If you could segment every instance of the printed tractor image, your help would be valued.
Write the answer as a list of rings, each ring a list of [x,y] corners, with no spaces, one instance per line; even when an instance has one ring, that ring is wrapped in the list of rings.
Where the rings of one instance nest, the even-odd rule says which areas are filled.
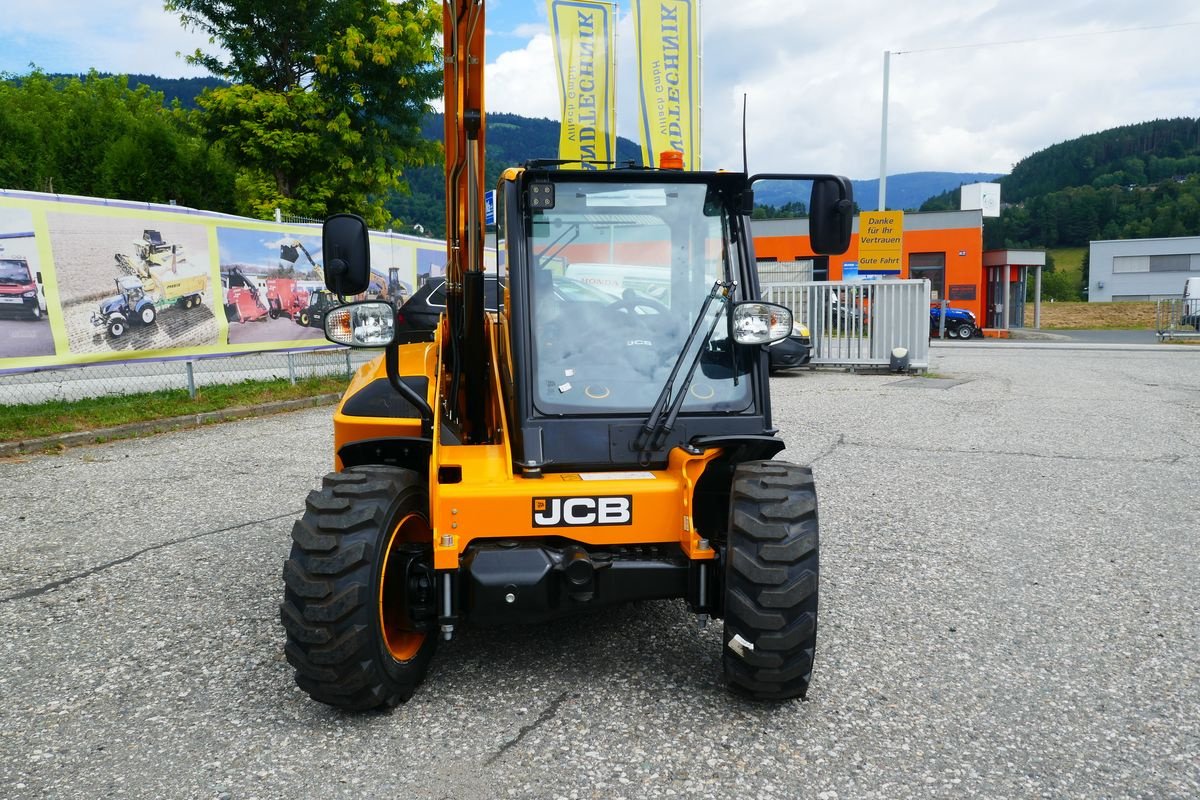
[[[271,319],[282,317],[294,318],[307,308],[309,303],[309,292],[299,287],[297,280],[286,278],[268,278],[266,282],[267,286],[267,296],[268,312]]]
[[[770,175],[682,170],[680,153],[667,152],[658,168],[560,169],[561,161],[534,161],[503,171],[496,189],[507,282],[497,298],[485,297],[484,224],[483,2],[444,2],[448,300],[432,341],[396,345],[396,311],[390,302],[368,301],[335,307],[324,318],[327,338],[350,347],[382,347],[382,355],[357,371],[334,414],[334,466],[294,527],[280,613],[298,686],[319,702],[350,710],[392,706],[410,697],[425,677],[435,648],[470,626],[552,621],[637,600],[682,600],[701,621],[720,617],[723,678],[736,691],[762,701],[804,696],[813,672],[817,625],[819,531],[816,490],[811,468],[774,459],[785,446],[771,419],[767,345],[792,334],[789,309],[760,301],[750,223],[755,187],[769,182],[805,192],[812,246],[820,254],[844,253],[850,238],[853,205],[849,180],[833,175]],[[325,285],[340,298],[363,293],[371,277],[367,226],[358,216],[336,215],[324,223]],[[614,297],[569,277],[572,262],[618,275],[663,274],[670,288],[654,298],[630,287]]]
[[[142,243],[135,243],[138,261],[119,253],[115,255],[117,267],[124,274],[116,280],[117,294],[102,301],[98,310],[92,314],[92,325],[105,328],[113,339],[123,336],[131,324],[149,325],[154,323],[160,309],[174,306],[186,310],[202,304],[204,294],[208,288],[208,277],[204,274],[180,274],[179,267],[183,259],[178,247],[164,243],[157,231],[147,230]]]
[[[330,291],[318,291],[313,293],[306,307],[297,313],[295,319],[298,324],[304,327],[313,327],[320,328],[324,326],[324,321],[327,314],[334,309],[343,305],[342,301]]]
[[[114,256],[118,267],[122,273],[145,278],[151,277],[151,272],[157,268],[168,267],[174,271],[178,272],[178,264],[186,261],[182,246],[168,243],[164,240],[158,230],[145,229],[142,240],[133,242],[132,247],[136,260],[121,252]]]
[[[148,286],[137,276],[128,275],[115,279],[118,294],[101,301],[98,311],[93,312],[91,320],[94,326],[106,328],[109,336],[119,338],[127,332],[130,324],[150,325],[156,321],[159,308],[173,306],[183,309],[190,309],[202,303],[203,293],[207,288],[207,277],[198,275],[165,277],[152,281]]]

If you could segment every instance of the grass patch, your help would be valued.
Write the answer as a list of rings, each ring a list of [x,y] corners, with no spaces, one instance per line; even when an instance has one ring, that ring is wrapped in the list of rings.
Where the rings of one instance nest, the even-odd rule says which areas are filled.
[[[232,408],[257,406],[268,403],[342,392],[348,383],[346,376],[319,376],[300,379],[293,386],[287,378],[198,387],[196,400],[191,399],[186,390],[164,390],[147,393],[0,407],[0,441],[19,441],[81,431],[87,431],[133,423],[150,421]]]
[[[1077,273],[1081,270],[1084,256],[1088,251],[1088,247],[1075,247],[1073,248],[1058,248],[1047,251],[1048,255],[1052,256],[1055,266],[1056,271],[1073,271]]]
[[[1042,302],[1041,326],[1044,330],[1071,329],[1155,330],[1155,302],[1109,302],[1099,303],[1077,302]],[[1034,306],[1029,301],[1025,307],[1025,326],[1032,329],[1034,322]]]

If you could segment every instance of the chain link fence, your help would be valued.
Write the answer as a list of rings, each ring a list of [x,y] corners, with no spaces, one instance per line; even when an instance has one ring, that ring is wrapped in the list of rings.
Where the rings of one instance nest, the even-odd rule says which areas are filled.
[[[287,379],[293,382],[316,376],[344,376],[348,379],[359,366],[377,355],[378,351],[331,348],[319,350],[278,351],[241,355],[145,362],[75,366],[7,374],[0,374],[0,405],[34,404],[55,401],[69,401],[95,397],[132,395],[162,390],[185,389],[194,397],[197,389],[204,386],[279,379]]]
[[[274,221],[278,223],[294,223],[317,224],[321,224],[325,221],[322,219],[308,217],[283,213],[280,208],[274,208]]]

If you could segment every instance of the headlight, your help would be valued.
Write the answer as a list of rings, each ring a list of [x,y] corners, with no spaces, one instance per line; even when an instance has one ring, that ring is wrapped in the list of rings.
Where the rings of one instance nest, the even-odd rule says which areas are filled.
[[[394,308],[390,303],[374,301],[369,301],[342,306],[328,313],[325,319],[326,338],[335,343],[353,347],[381,347],[389,345],[394,341],[395,335]]]
[[[735,305],[733,309],[733,331],[735,341],[740,344],[768,344],[786,338],[792,329],[793,321],[791,310],[778,304],[759,302],[743,302]]]
[[[976,319],[976,315],[972,312],[968,310],[966,312],[969,317],[972,321],[973,323]]]
[[[36,291],[30,291],[23,293],[22,297],[27,298],[32,298],[36,297]]]

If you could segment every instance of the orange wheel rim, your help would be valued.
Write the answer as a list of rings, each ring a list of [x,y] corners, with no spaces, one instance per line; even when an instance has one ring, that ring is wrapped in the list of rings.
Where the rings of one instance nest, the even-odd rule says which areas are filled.
[[[410,631],[403,627],[408,605],[408,588],[405,583],[404,565],[408,559],[391,557],[402,544],[430,541],[430,531],[428,522],[415,512],[404,517],[393,530],[384,553],[378,600],[380,626],[385,646],[392,658],[401,662],[411,660],[418,652],[425,639],[426,633]]]

